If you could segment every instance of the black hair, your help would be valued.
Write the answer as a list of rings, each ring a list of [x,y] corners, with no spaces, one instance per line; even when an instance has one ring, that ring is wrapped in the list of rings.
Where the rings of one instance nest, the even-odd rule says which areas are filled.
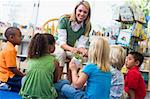
[[[129,54],[133,55],[133,56],[135,60],[135,61],[139,61],[139,68],[143,62],[144,58],[144,57],[141,53],[137,52],[130,52]]]
[[[32,37],[31,41],[29,45],[28,52],[28,57],[31,58],[41,57],[42,55],[47,53],[48,43],[45,37],[44,36],[44,35],[38,33],[36,34],[35,34],[33,38]]]
[[[55,43],[55,40],[53,35],[46,33],[43,35],[47,36],[48,41],[48,45],[49,44],[51,45]]]
[[[11,36],[9,35],[15,35],[17,30],[18,31],[21,33],[20,29],[16,27],[10,27],[6,29],[5,34],[4,34],[7,40],[9,40],[7,39]]]
[[[37,58],[49,53],[48,49],[48,45],[51,44],[55,43],[55,41],[54,37],[50,34],[42,34],[38,33],[36,34],[35,34],[33,38],[32,37],[31,41],[29,45],[28,52],[28,57],[31,58]]]

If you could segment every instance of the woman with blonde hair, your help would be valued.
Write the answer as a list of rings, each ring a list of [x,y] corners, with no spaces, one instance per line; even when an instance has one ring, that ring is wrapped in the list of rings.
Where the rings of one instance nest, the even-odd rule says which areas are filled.
[[[58,24],[58,37],[57,44],[60,46],[56,48],[55,52],[54,52],[58,59],[59,60],[61,72],[62,72],[63,66],[64,66],[66,57],[72,58],[73,53],[80,53],[84,56],[87,56],[87,45],[86,45],[88,41],[88,37],[91,29],[91,25],[90,21],[91,11],[90,4],[86,1],[82,0],[81,2],[77,3],[74,10],[72,14],[67,14],[60,17]]]
[[[110,60],[110,64],[111,64],[110,70],[112,74],[111,86],[110,95],[110,99],[120,99],[123,93],[124,87],[124,79],[123,75],[120,70],[121,70],[122,66],[124,65],[126,53],[124,48],[118,45],[112,45],[110,48],[110,58],[109,56]]]
[[[75,64],[74,60],[71,60],[70,64],[69,65],[72,75],[72,80],[73,86],[67,84],[67,80],[66,82],[63,80],[59,81],[55,86],[56,90],[60,92],[59,93],[69,99],[109,99],[111,83],[111,74],[109,68],[110,68],[109,59],[109,45],[107,41],[102,37],[96,37],[90,44],[88,53],[89,61],[87,65],[85,66],[84,67],[80,76],[78,78],[77,69],[77,64]],[[86,82],[85,91],[81,90],[83,87]]]

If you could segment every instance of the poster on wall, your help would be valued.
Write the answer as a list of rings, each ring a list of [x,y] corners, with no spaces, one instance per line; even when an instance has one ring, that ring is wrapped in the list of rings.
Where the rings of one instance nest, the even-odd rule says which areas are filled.
[[[117,44],[124,46],[129,46],[130,45],[131,35],[131,31],[126,29],[127,30],[121,30],[118,37],[117,42]]]

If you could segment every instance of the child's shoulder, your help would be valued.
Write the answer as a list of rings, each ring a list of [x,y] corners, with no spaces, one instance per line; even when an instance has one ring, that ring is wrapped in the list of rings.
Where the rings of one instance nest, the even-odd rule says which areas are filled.
[[[127,71],[129,72],[126,74],[131,75],[132,75],[136,77],[137,76],[141,76],[141,74],[139,70],[137,69],[132,70],[134,69],[132,69]]]
[[[85,67],[90,68],[94,68],[98,65],[92,63],[88,63],[88,65],[87,63]]]

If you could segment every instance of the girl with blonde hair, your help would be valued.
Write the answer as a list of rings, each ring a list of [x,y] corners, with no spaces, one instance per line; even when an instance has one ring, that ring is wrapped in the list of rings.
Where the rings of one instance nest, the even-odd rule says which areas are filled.
[[[110,48],[110,58],[109,56],[110,60],[110,64],[111,64],[110,70],[112,74],[111,86],[110,95],[110,99],[120,99],[123,93],[124,87],[124,79],[123,75],[120,70],[121,70],[122,66],[124,65],[126,53],[124,48],[118,45],[112,45]]]
[[[69,81],[60,80],[56,85],[56,88],[59,93],[69,99],[109,99],[111,83],[111,74],[109,68],[110,68],[109,61],[109,45],[107,41],[102,37],[96,37],[91,43],[89,47],[88,58],[89,56],[89,61],[86,66],[85,65],[80,76],[78,78],[77,69],[77,65],[72,59],[69,65],[72,75],[72,80],[73,86],[72,86],[66,83]],[[81,90],[83,87],[86,82],[85,91]]]

